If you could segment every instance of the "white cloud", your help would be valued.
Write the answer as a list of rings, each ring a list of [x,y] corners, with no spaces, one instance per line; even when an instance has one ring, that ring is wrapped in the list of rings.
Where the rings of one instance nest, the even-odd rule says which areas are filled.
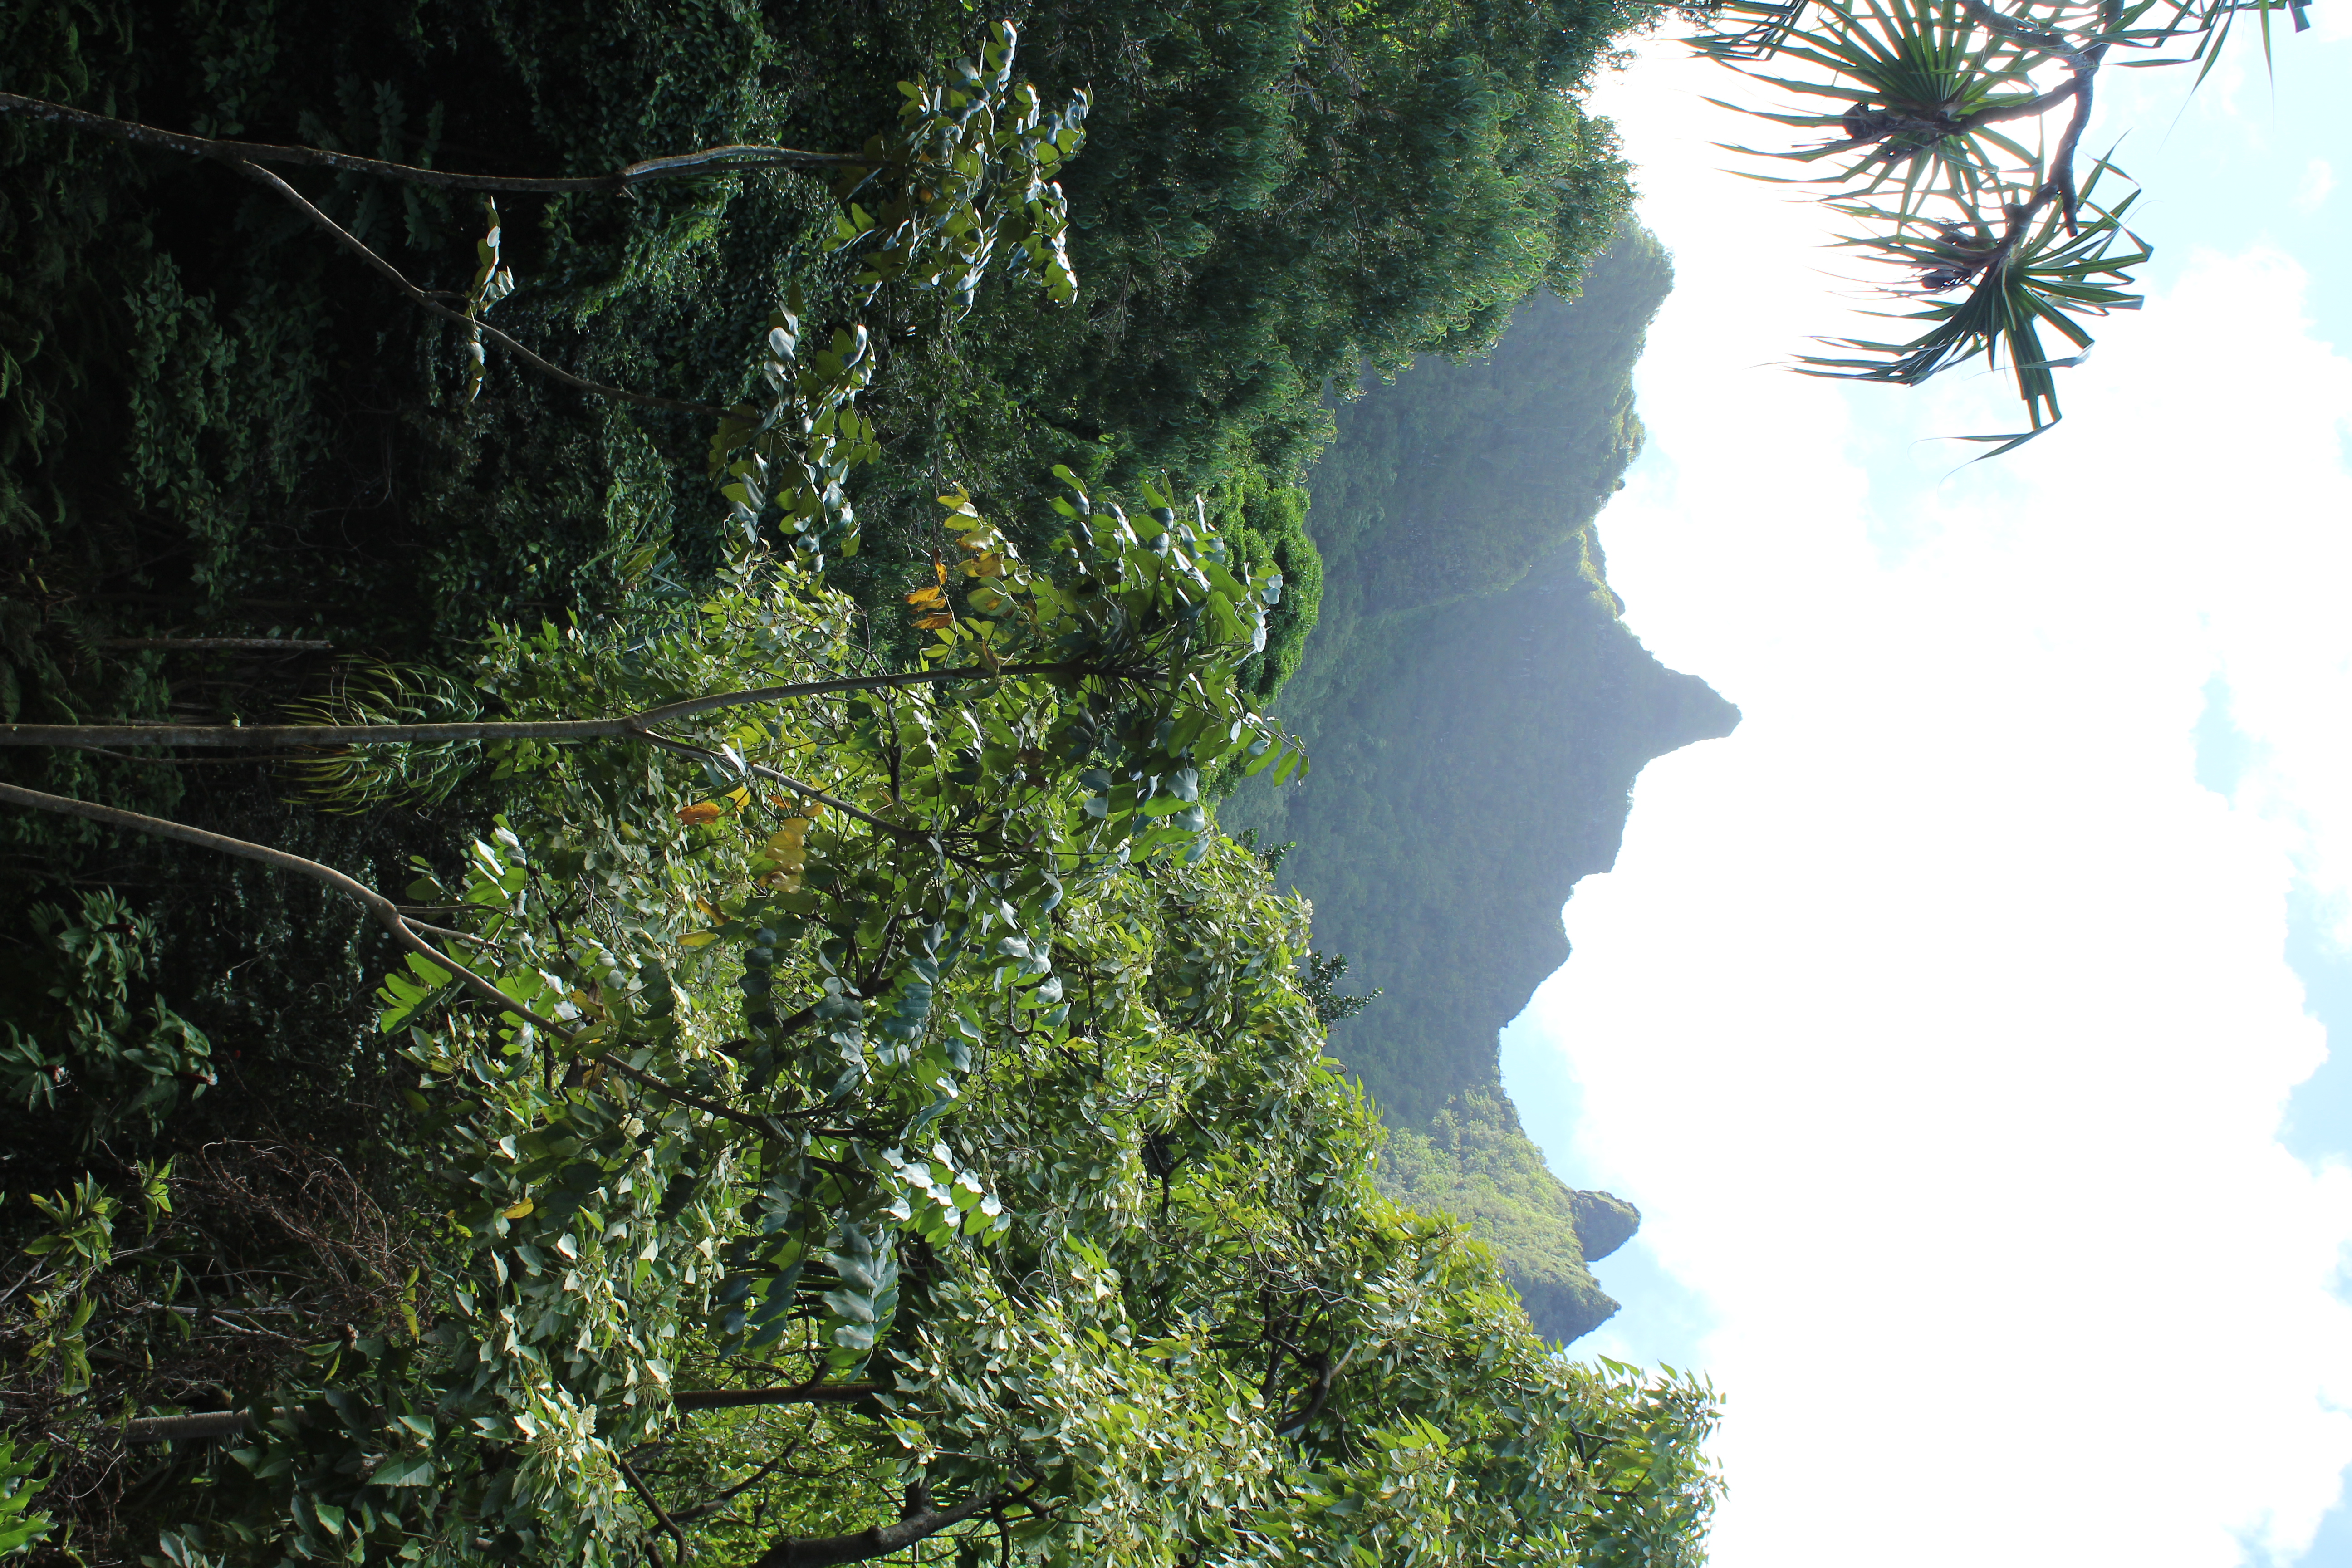
[[[2326,1047],[2282,954],[2290,888],[2352,890],[2352,479],[2344,467],[2352,368],[2305,331],[2303,268],[2274,251],[2198,256],[2069,379],[2067,425],[2007,459],[1946,477],[1961,454],[1926,437],[2000,426],[1999,385],[1979,377],[1915,393],[1842,388],[1761,368],[1835,323],[1811,213],[1717,173],[1706,142],[1741,137],[1696,101],[1719,80],[1649,64],[1606,97],[1643,171],[1646,215],[1676,251],[1679,279],[1640,373],[1654,453],[1602,521],[1612,574],[1650,646],[1744,706],[1738,734],[1665,759],[1645,773],[1617,872],[1586,882],[1566,915],[1576,955],[1530,1009],[1559,1057],[1520,1048],[1510,1079],[1523,1100],[1571,1078],[1581,1120],[1559,1166],[1642,1204],[1648,1246],[1717,1321],[1697,1355],[1731,1400],[1722,1447],[1734,1488],[1716,1538],[1722,1568],[2114,1561],[2146,1568],[2231,1568],[2252,1544],[2292,1559],[2333,1500],[2352,1445],[2352,1312],[2334,1291],[2352,1230],[2352,1169],[2311,1170],[2273,1141],[2283,1102]],[[2231,802],[2196,785],[2190,731],[2215,674],[2260,754]]]
[[[2324,204],[2334,188],[2336,182],[2332,165],[2326,158],[2314,157],[2307,163],[2303,180],[2294,198],[2294,204],[2298,211],[2305,215],[2315,213]]]

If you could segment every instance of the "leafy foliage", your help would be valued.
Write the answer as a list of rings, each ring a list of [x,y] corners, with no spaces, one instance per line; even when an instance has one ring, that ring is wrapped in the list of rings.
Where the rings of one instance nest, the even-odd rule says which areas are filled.
[[[1348,962],[1344,955],[1325,956],[1319,952],[1309,952],[1301,985],[1320,1023],[1327,1026],[1356,1016],[1381,994],[1378,989],[1367,994],[1342,994],[1338,989],[1347,972]]]
[[[1567,1342],[1599,1326],[1618,1310],[1592,1278],[1589,1266],[1629,1239],[1640,1221],[1632,1206],[1608,1194],[1567,1190],[1549,1172],[1539,1151],[1527,1137],[1507,1098],[1475,1091],[1450,1100],[1423,1129],[1392,1129],[1379,1168],[1379,1185],[1394,1200],[1419,1212],[1456,1216],[1493,1247],[1534,1321],[1549,1335]]]
[[[1233,194],[1262,241],[1171,317],[1157,378],[1129,315],[1064,310],[1090,252],[1052,189],[1078,120],[1013,81],[1005,33],[954,68],[955,19],[910,6],[801,24],[745,8],[393,7],[358,20],[226,0],[173,15],[20,19],[5,85],[213,135],[299,138],[394,158],[598,172],[679,146],[860,138],[855,87],[908,76],[905,111],[843,184],[739,172],[611,200],[515,198],[495,217],[425,190],[304,176],[322,212],[467,310],[457,323],[393,322],[271,199],[11,121],[1,152],[64,286],[6,323],[27,444],[6,453],[12,567],[37,595],[2,630],[27,717],[265,713],[292,699],[337,721],[570,716],[853,671],[865,693],[684,711],[657,732],[572,748],[494,741],[303,758],[304,812],[256,781],[83,756],[27,773],[47,787],[192,813],[355,868],[412,854],[411,909],[447,950],[377,972],[388,1055],[352,1030],[354,922],[248,872],[184,875],[166,972],[94,971],[107,997],[159,980],[221,1071],[213,1093],[166,1108],[144,1062],[119,1095],[80,1065],[61,1084],[153,1161],[70,1155],[46,1124],[26,1256],[4,1299],[9,1421],[45,1438],[68,1549],[170,1561],[613,1562],[669,1538],[734,1561],[850,1560],[936,1535],[1043,1562],[1688,1561],[1714,1490],[1702,1384],[1561,1364],[1528,1330],[1491,1257],[1454,1226],[1400,1211],[1368,1183],[1378,1123],[1323,1058],[1303,910],[1207,820],[1218,779],[1301,777],[1303,759],[1258,712],[1312,625],[1314,557],[1287,476],[1332,369],[1479,337],[1539,275],[1566,280],[1623,196],[1606,134],[1565,99],[1622,14],[1437,6],[1270,15],[1247,69],[1314,51],[1305,87],[1262,71],[1247,110],[1411,155],[1362,163],[1328,138],[1289,184]],[[1228,109],[1192,58],[1152,60],[1109,12],[1099,35],[1162,115],[1089,132],[1192,137]],[[728,412],[695,431],[675,412],[613,412],[521,374],[501,333],[583,379]],[[1118,300],[1170,301],[1198,279],[1152,261],[1131,209],[1094,239],[1128,245]],[[263,646],[216,658],[119,647],[150,605],[164,644],[190,620]],[[1340,275],[1290,237],[1342,238],[1370,201],[1402,204]],[[1248,18],[1175,9],[1148,25],[1219,54]],[[1216,480],[1231,542],[1177,483],[1132,473],[1152,459]],[[24,1093],[59,1088],[55,1032],[33,1019]],[[1043,315],[973,283],[1017,266],[1043,282]],[[48,350],[76,312],[117,336],[81,357]],[[290,633],[368,654],[342,666],[278,652]],[[201,371],[176,382],[128,351],[163,342]],[[125,451],[94,453],[87,435],[129,408]],[[1136,516],[1091,495],[1123,464]],[[94,1013],[115,1048],[141,1015]]]
[[[419,957],[384,981],[383,1026],[403,1032],[430,1154],[420,1209],[440,1215],[419,1292],[440,1321],[345,1340],[255,1407],[242,1447],[184,1458],[174,1551],[261,1562],[281,1552],[376,1559],[604,1561],[700,1506],[658,1458],[673,1422],[697,1408],[827,1403],[830,1443],[906,1490],[899,1525],[930,1535],[983,1518],[1037,1562],[1315,1561],[1348,1548],[1445,1562],[1576,1560],[1588,1543],[1638,1542],[1637,1562],[1682,1562],[1714,1484],[1696,1451],[1713,1406],[1700,1386],[1587,1372],[1545,1354],[1486,1255],[1455,1230],[1393,1210],[1368,1183],[1377,1127],[1355,1092],[1320,1059],[1323,1026],[1292,972],[1306,952],[1303,907],[1276,895],[1257,858],[1213,836],[1198,804],[1197,769],[1236,747],[1284,766],[1234,697],[1240,663],[1263,642],[1262,599],[1223,570],[1214,534],[1164,511],[1152,538],[1076,500],[1059,584],[1005,566],[1003,616],[965,611],[933,635],[943,658],[977,656],[997,679],[881,689],[717,721],[672,742],[506,749],[510,813],[454,881],[414,890],[453,910],[486,985]],[[703,692],[720,676],[779,685],[855,658],[848,605],[803,575],[750,564],[724,591],[651,642],[546,632],[494,640],[477,679],[512,709]],[[734,1493],[848,1535],[871,1490],[794,1491],[795,1476]],[[82,1315],[42,1362],[114,1325]],[[1051,647],[1066,667],[1022,676],[1019,655]],[[831,1541],[771,1539],[770,1559]]]
[[[32,909],[29,921],[47,949],[38,963],[19,966],[10,977],[19,996],[46,994],[49,1008],[0,1024],[0,1089],[23,1113],[72,1114],[83,1148],[137,1127],[152,1135],[185,1094],[200,1096],[212,1082],[210,1041],[151,989],[142,1005],[133,1005],[134,986],[147,977],[158,935],[157,924],[108,890],[82,894],[78,920],[47,904]]]
[[[37,1443],[19,1458],[15,1438],[0,1435],[0,1556],[11,1555],[24,1550],[47,1534],[53,1523],[47,1516],[30,1509],[33,1488],[27,1484],[44,1457],[44,1449]]]

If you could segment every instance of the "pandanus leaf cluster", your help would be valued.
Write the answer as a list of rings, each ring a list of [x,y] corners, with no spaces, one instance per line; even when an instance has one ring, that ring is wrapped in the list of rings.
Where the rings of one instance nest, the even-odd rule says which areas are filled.
[[[2128,285],[2151,251],[2125,222],[2137,193],[2110,158],[2082,153],[2098,73],[2106,65],[2198,65],[2200,81],[2237,24],[2253,16],[2268,50],[2273,12],[2288,12],[2304,26],[2303,7],[2287,0],[2027,0],[2002,7],[1988,0],[1729,0],[1708,10],[1694,47],[1790,103],[1788,110],[1727,105],[1821,141],[1731,152],[1805,166],[1801,174],[1755,176],[1816,189],[1843,222],[1845,245],[1906,303],[1885,313],[1910,335],[1831,340],[1827,353],[1800,355],[1796,366],[1806,374],[1913,385],[1976,357],[2009,371],[2027,428],[1971,438],[2005,453],[2062,418],[2054,371],[2078,363],[2093,343],[2092,321],[2141,303]]]

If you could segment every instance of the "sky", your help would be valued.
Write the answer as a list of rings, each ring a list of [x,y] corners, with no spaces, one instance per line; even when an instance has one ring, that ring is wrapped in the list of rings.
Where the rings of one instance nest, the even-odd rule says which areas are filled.
[[[1636,376],[1650,446],[1600,523],[1612,580],[1646,646],[1741,705],[1740,730],[1648,767],[1614,872],[1585,880],[1563,913],[1574,953],[1505,1035],[1505,1080],[1562,1178],[1630,1197],[1645,1215],[1640,1237],[1596,1271],[1626,1310],[1574,1350],[1704,1370],[1727,1402],[1717,1448],[1730,1485],[1713,1538],[1719,1568],[2133,1564],[2133,1568],[2352,1568],[2352,12],[2316,5],[2312,33],[2281,42],[2274,81],[2245,49],[2189,98],[2187,72],[2105,72],[2093,135],[2147,185],[2135,224],[2156,247],[2144,311],[2108,319],[2089,363],[2062,375],[2065,424],[1997,463],[1939,437],[2012,427],[1999,380],[1963,369],[1922,390],[1835,386],[1781,368],[1814,337],[1867,327],[1848,312],[1883,303],[1827,248],[1822,213],[1731,174],[1713,144],[1773,135],[1702,102],[1738,84],[1659,42],[1599,92],[1639,171],[1643,216],[1675,254],[1678,278]]]

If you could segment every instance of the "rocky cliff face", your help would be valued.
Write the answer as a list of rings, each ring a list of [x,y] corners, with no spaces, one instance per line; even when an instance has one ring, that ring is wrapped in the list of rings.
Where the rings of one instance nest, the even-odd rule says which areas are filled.
[[[1668,751],[1732,732],[1739,712],[1699,679],[1662,667],[1622,624],[1612,597],[1580,558],[1554,565],[1466,613],[1432,618],[1347,684],[1343,701],[1321,712],[1308,779],[1231,815],[1254,816],[1263,843],[1296,842],[1282,868],[1289,884],[1313,900],[1318,944],[1349,957],[1348,989],[1382,992],[1360,1015],[1334,1027],[1331,1051],[1360,1078],[1393,1128],[1381,1183],[1399,1202],[1456,1214],[1500,1251],[1538,1329],[1563,1342],[1591,1330],[1615,1310],[1585,1265],[1629,1238],[1639,1215],[1607,1194],[1572,1193],[1549,1173],[1499,1087],[1498,1033],[1570,954],[1559,914],[1580,878],[1614,866],[1640,769]]]
[[[1284,867],[1289,883],[1315,901],[1318,942],[1349,958],[1351,984],[1383,988],[1381,1001],[1333,1031],[1334,1051],[1364,1079],[1393,1123],[1418,1126],[1454,1093],[1498,1090],[1496,1035],[1570,955],[1559,911],[1581,877],[1614,867],[1639,771],[1658,755],[1732,731],[1739,713],[1697,678],[1666,669],[1639,644],[1579,562],[1558,564],[1513,590],[1412,628],[1319,717],[1309,776],[1286,789],[1260,831],[1264,842],[1297,842]]]
[[[1339,441],[1313,476],[1307,525],[1324,556],[1323,615],[1276,709],[1308,745],[1309,774],[1282,789],[1245,784],[1220,810],[1223,826],[1289,850],[1284,880],[1314,901],[1317,945],[1349,960],[1346,988],[1383,994],[1332,1034],[1332,1050],[1374,1097],[1393,1131],[1382,1183],[1401,1202],[1456,1214],[1499,1249],[1540,1330],[1566,1341],[1615,1310],[1585,1266],[1631,1236],[1639,1215],[1608,1194],[1573,1193],[1551,1176],[1499,1088],[1498,1033],[1570,955],[1559,912],[1581,877],[1614,866],[1638,773],[1656,756],[1732,731],[1739,713],[1698,678],[1664,668],[1635,638],[1605,580],[1594,521],[1640,444],[1629,383],[1643,329],[1671,281],[1661,257],[1634,235],[1597,268],[1581,300],[1530,302],[1490,360],[1466,365],[1428,362],[1339,410]]]

